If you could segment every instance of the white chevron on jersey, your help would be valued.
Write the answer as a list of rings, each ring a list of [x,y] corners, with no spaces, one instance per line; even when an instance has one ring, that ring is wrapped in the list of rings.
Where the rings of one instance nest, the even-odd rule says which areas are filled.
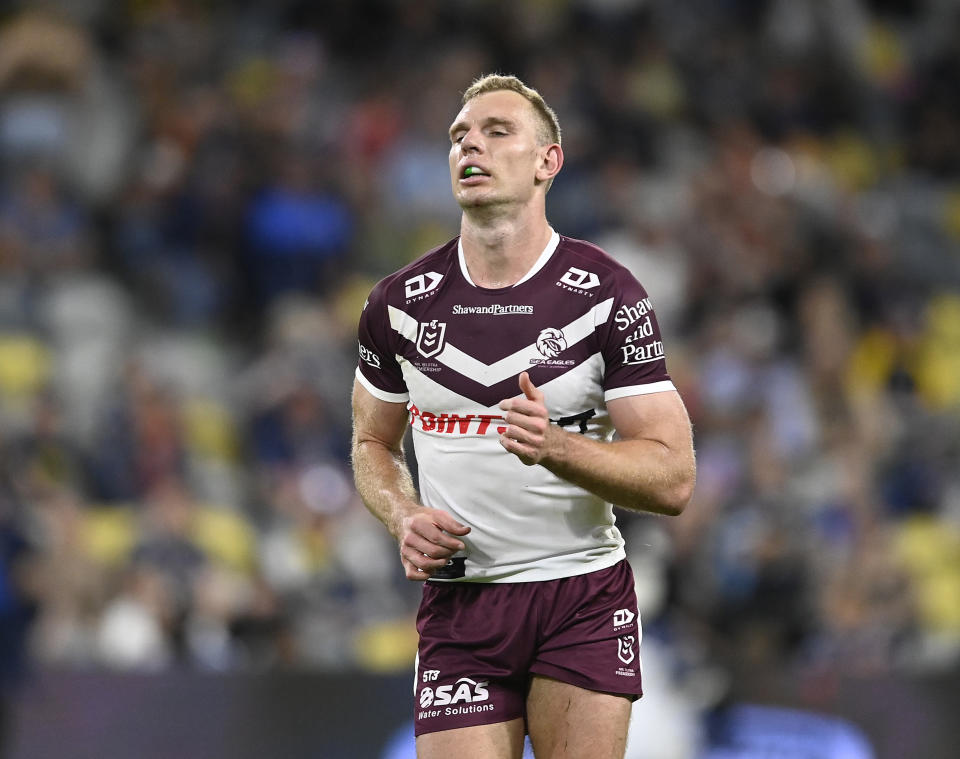
[[[603,392],[596,380],[603,362],[602,354],[597,353],[564,373],[542,384],[539,388],[549,395],[551,416],[560,417],[576,414],[602,405]],[[486,408],[470,398],[450,389],[419,370],[412,363],[404,362],[404,379],[410,391],[410,397],[419,398],[424,410],[432,411],[439,409],[453,413],[480,413],[503,414],[497,403]],[[602,412],[592,422],[593,426],[606,419],[605,409],[597,409]],[[516,395],[520,393],[518,385]]]
[[[522,372],[543,358],[535,342],[489,365],[460,350],[447,339],[444,349],[433,359],[487,387],[492,386]],[[590,336],[598,326],[603,324],[609,319],[614,299],[609,297],[561,329],[569,347]],[[387,305],[391,327],[412,342],[416,342],[419,328],[418,321],[393,305]]]

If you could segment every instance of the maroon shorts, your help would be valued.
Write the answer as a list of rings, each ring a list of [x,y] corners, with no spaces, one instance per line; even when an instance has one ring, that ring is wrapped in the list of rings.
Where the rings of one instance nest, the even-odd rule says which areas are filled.
[[[531,674],[541,675],[595,691],[627,695],[634,699],[642,695],[639,649],[641,633],[632,571],[626,559],[611,567],[574,577],[530,583],[426,583],[416,625],[420,635],[415,686],[415,734],[500,722],[524,717],[526,696]]]

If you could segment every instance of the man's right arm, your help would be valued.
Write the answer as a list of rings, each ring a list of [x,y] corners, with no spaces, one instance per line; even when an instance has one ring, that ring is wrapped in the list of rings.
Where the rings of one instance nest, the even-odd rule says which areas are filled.
[[[419,503],[403,451],[402,442],[407,426],[406,404],[381,401],[355,380],[353,391],[353,421],[352,460],[356,487],[367,508],[383,523],[398,542],[402,562],[407,578],[411,580],[426,580],[452,556],[465,547],[455,536],[467,535],[470,528],[462,525],[445,511],[429,508]]]

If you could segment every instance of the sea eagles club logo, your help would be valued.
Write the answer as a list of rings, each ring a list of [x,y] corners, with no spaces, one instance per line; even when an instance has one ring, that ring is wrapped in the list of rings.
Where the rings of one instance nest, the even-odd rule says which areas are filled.
[[[544,356],[548,358],[554,358],[567,348],[567,342],[561,330],[556,328],[547,328],[542,330],[537,338],[536,345],[539,352]]]
[[[421,355],[426,358],[430,358],[440,353],[444,346],[445,331],[447,326],[445,322],[440,322],[433,320],[428,323],[420,323],[419,330],[416,346]]]

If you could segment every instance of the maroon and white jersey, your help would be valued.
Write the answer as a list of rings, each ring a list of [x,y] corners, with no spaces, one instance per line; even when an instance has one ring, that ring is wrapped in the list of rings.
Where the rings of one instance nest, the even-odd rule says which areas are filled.
[[[519,395],[518,376],[525,370],[544,395],[551,420],[571,431],[606,441],[615,433],[605,404],[614,398],[674,390],[666,368],[660,333],[647,293],[628,270],[592,244],[555,234],[529,274],[510,288],[484,289],[471,282],[458,237],[378,283],[371,294],[360,319],[357,380],[381,401],[407,403],[419,471],[419,490],[423,504],[447,511],[473,530],[462,539],[467,548],[433,579],[497,582],[539,581],[586,573],[613,565],[626,555],[610,504],[539,466],[526,466],[498,443],[505,426],[499,401]]]

